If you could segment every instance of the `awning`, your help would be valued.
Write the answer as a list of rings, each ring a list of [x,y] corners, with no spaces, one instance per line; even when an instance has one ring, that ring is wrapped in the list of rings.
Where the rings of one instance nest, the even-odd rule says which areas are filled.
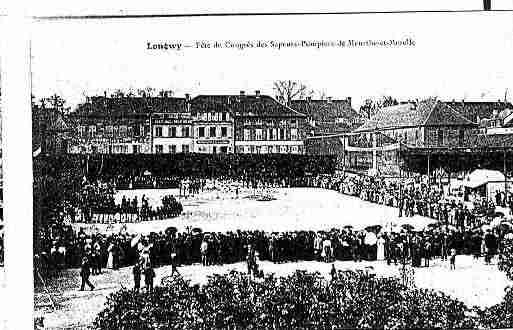
[[[505,182],[505,176],[500,171],[492,170],[478,169],[469,174],[462,184],[466,187],[475,188],[481,186],[490,182]]]

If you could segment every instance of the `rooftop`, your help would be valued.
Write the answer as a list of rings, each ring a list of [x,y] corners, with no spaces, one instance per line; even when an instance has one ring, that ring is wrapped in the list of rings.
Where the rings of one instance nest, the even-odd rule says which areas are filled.
[[[411,127],[430,126],[477,126],[472,122],[446,104],[435,100],[427,100],[416,103],[408,103],[382,108],[364,124],[355,130],[357,132],[365,132],[377,130],[386,130]]]

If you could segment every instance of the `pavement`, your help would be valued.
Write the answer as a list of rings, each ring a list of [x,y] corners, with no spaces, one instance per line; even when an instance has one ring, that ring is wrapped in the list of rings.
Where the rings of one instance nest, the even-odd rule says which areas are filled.
[[[35,299],[35,316],[43,316],[45,321],[45,328],[52,329],[75,329],[86,328],[91,325],[98,313],[102,310],[108,295],[123,287],[132,287],[131,267],[127,267],[116,271],[107,270],[100,275],[91,277],[91,281],[96,287],[94,291],[79,291],[80,284],[79,269],[64,270],[59,277],[46,283],[48,291],[44,290],[40,283],[36,286]],[[456,270],[450,270],[448,262],[443,262],[438,259],[434,260],[430,268],[415,268],[415,284],[420,287],[440,290],[464,302],[470,306],[486,307],[500,302],[504,295],[504,289],[511,284],[503,273],[498,270],[496,265],[485,265],[482,259],[476,261],[470,256],[458,256],[456,260]],[[179,270],[183,277],[194,283],[205,284],[209,275],[226,273],[231,270],[246,271],[246,264],[241,262],[236,264],[208,266],[204,267],[198,264],[180,267]],[[298,270],[317,271],[328,277],[332,263],[326,263],[314,261],[299,261],[301,262],[276,264],[269,262],[260,262],[260,268],[267,273],[274,273],[278,275],[286,275]],[[387,265],[386,262],[378,261],[356,263],[351,261],[335,261],[335,267],[340,270],[353,269],[364,269],[371,265],[378,276],[399,276],[399,266]],[[164,266],[156,269],[156,283],[160,283],[161,279],[171,273],[171,266]],[[51,297],[56,304],[56,308],[52,308],[47,292],[51,292]]]

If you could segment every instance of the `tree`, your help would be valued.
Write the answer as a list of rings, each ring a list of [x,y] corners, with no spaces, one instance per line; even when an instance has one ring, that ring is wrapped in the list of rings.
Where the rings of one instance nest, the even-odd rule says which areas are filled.
[[[368,119],[369,119],[375,114],[377,109],[376,104],[372,99],[366,99],[362,105],[360,107],[360,111],[361,115]]]
[[[376,100],[370,99],[370,98],[365,100],[363,104],[360,108],[360,113],[365,117],[369,119],[376,114],[376,113],[380,108],[387,107],[399,104],[397,100],[391,96],[382,96],[380,99]]]
[[[311,96],[314,92],[307,87],[306,85],[299,81],[285,80],[278,80],[273,83],[273,88],[276,94],[279,101],[287,105],[294,99],[302,99],[308,96]]]

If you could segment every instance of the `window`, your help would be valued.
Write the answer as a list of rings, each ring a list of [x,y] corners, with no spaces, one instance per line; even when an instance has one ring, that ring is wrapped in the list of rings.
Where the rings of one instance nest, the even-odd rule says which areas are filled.
[[[183,145],[182,146],[182,151],[183,153],[187,153],[191,152],[189,150],[189,145],[185,145],[187,144]]]
[[[211,137],[215,137],[216,135],[216,127],[210,127],[209,132],[209,136]]]
[[[98,153],[98,146],[92,146],[92,153],[94,154]]]
[[[138,145],[132,145],[132,153],[134,154],[138,154],[140,151],[140,146]]]
[[[189,137],[190,134],[189,127],[183,127],[182,130],[182,136],[185,137]]]
[[[156,127],[155,130],[155,136],[158,137],[162,137],[162,127]]]
[[[438,145],[443,145],[444,141],[444,134],[443,129],[438,129],[437,134],[437,139]]]
[[[96,134],[96,126],[94,125],[90,125],[89,129],[90,137],[94,137]]]
[[[464,130],[462,129],[460,129],[458,133],[458,142],[460,146],[464,144]]]
[[[243,132],[243,139],[247,141],[250,140],[250,129],[244,129]]]
[[[297,140],[298,138],[298,132],[296,128],[294,128],[290,130],[291,134],[291,140]]]
[[[174,153],[172,154],[176,153],[176,145],[169,145],[169,153]]]
[[[262,129],[256,129],[256,140],[263,140]]]
[[[221,136],[223,137],[227,137],[227,127],[222,127],[221,130]]]
[[[163,153],[163,145],[156,145],[155,147],[155,151],[158,155],[159,154]]]
[[[174,137],[172,138],[176,137],[176,127],[173,126],[168,129],[170,129],[169,133],[170,137]]]
[[[220,147],[220,152],[223,153],[227,153],[228,151],[228,147],[224,146]]]
[[[205,127],[199,127],[198,130],[198,136],[201,137],[205,137]]]
[[[221,115],[221,120],[223,121],[227,121],[227,115],[224,111]]]
[[[279,131],[279,139],[281,140],[285,140],[285,130],[282,128],[280,128]]]
[[[273,140],[273,129],[268,129],[268,140]]]

